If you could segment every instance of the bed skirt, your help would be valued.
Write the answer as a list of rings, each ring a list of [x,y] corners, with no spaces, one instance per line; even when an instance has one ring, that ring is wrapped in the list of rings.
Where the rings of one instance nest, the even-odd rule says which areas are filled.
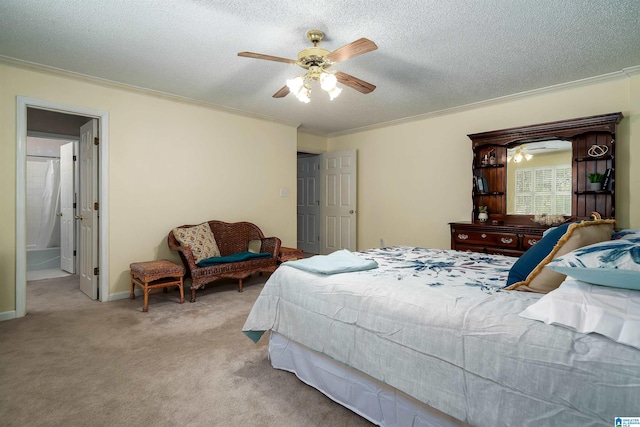
[[[331,399],[379,426],[418,427],[447,427],[468,425],[407,395],[360,372],[312,350],[277,333],[271,331],[269,343],[269,355],[271,363],[274,368],[292,372],[303,382],[317,389]]]

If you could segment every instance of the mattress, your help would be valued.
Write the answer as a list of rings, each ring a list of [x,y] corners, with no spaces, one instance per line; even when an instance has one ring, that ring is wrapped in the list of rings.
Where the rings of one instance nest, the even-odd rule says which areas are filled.
[[[402,247],[362,251],[359,255],[376,261],[380,267],[374,270],[331,275],[313,274],[283,265],[270,277],[242,329],[253,339],[270,330],[375,379],[463,422],[478,426],[518,425],[527,426],[579,425],[583,426],[610,425],[614,417],[634,414],[640,406],[640,352],[596,334],[580,334],[567,329],[522,318],[517,315],[541,296],[536,294],[502,290],[514,258],[465,252]]]

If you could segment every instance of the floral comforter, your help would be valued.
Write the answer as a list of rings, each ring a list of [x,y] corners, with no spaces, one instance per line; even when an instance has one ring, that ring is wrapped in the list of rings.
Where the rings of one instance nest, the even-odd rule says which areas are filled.
[[[273,331],[362,372],[462,421],[478,426],[529,425],[521,420],[534,420],[533,425],[609,425],[612,418],[627,413],[639,399],[625,393],[630,384],[640,383],[640,359],[636,350],[595,334],[585,334],[519,317],[519,313],[539,299],[540,294],[503,290],[511,266],[517,258],[466,252],[405,247],[390,247],[357,252],[359,256],[375,260],[380,267],[372,270],[330,275],[311,273],[283,265],[268,279],[242,330],[256,342],[265,331]]]

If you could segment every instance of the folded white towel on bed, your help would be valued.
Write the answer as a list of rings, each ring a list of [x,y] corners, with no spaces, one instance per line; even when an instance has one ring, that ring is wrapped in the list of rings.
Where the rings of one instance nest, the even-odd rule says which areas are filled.
[[[334,274],[359,271],[374,269],[378,267],[377,261],[372,260],[368,260],[360,257],[345,249],[326,255],[317,255],[312,257],[283,263],[283,266],[288,266],[314,273],[325,274]]]

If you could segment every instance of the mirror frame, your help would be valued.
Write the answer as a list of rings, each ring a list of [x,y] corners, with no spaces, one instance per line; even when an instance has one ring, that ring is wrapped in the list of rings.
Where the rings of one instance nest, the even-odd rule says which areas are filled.
[[[612,181],[610,190],[600,192],[588,191],[586,175],[589,168],[603,171],[607,169],[615,170],[615,136],[616,126],[623,117],[621,112],[607,114],[563,120],[467,135],[472,140],[474,177],[477,170],[483,170],[486,166],[481,164],[482,157],[491,150],[495,150],[499,164],[490,169],[494,187],[489,194],[480,194],[473,190],[472,195],[474,208],[472,214],[472,222],[476,215],[477,205],[485,205],[491,203],[494,207],[489,209],[491,219],[500,222],[531,224],[532,215],[506,214],[506,150],[522,144],[555,139],[572,141],[572,219],[589,218],[591,212],[596,211],[606,218],[615,218],[614,179]],[[608,155],[601,158],[588,157],[587,150],[593,143],[606,145],[609,149]]]

